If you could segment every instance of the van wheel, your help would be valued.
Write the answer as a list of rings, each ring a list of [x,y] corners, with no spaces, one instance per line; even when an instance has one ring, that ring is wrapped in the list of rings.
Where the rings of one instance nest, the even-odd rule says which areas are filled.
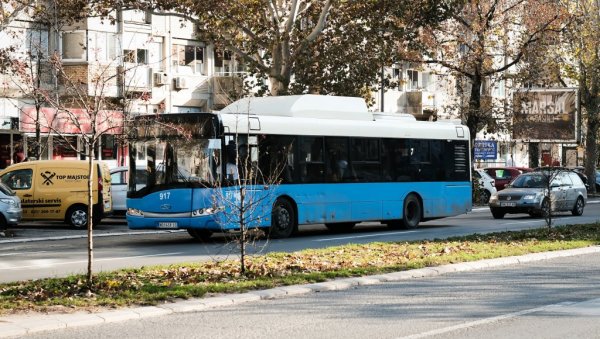
[[[66,218],[66,222],[75,228],[80,229],[87,227],[88,216],[87,211],[87,207],[80,205],[78,206],[73,206],[68,210]]]

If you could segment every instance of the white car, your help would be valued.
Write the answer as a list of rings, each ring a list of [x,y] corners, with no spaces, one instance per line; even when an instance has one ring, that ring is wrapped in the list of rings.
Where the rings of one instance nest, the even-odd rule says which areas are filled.
[[[127,210],[126,199],[128,188],[128,166],[122,166],[111,169],[111,180],[112,202],[112,209],[114,214],[124,214]],[[140,189],[144,187],[146,183],[145,168],[138,168],[136,177],[137,189]]]
[[[495,180],[488,174],[482,169],[475,169],[473,172],[473,177],[479,181],[479,186],[481,190],[480,193],[480,201],[487,204],[489,200],[492,195],[497,193],[497,190],[495,186]]]

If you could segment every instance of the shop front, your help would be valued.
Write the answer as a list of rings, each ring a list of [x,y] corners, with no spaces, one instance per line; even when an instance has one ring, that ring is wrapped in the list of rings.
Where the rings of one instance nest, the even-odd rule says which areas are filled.
[[[111,167],[115,167],[125,163],[127,157],[126,150],[122,146],[123,114],[119,111],[103,111],[94,119],[90,119],[90,115],[84,109],[72,109],[67,112],[58,112],[51,108],[42,108],[38,116],[34,107],[22,109],[20,129],[23,134],[23,140],[24,158],[31,159],[38,158],[44,160],[48,159],[57,160],[85,160],[86,139],[91,138],[92,126],[90,121],[95,120],[96,134],[99,138],[95,152],[95,158],[106,162]],[[40,138],[39,143],[36,137],[36,122],[39,115],[39,130]]]

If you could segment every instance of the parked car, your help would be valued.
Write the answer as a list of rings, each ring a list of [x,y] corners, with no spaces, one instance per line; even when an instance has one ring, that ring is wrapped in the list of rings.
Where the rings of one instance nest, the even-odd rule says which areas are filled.
[[[480,192],[479,193],[479,197],[481,202],[487,204],[492,194],[496,194],[497,190],[495,186],[495,180],[482,169],[475,169],[473,172],[474,179],[478,180]]]
[[[524,167],[488,167],[483,170],[492,177],[495,181],[495,186],[497,191],[501,191],[507,185],[515,178],[521,174],[532,171],[532,169]]]
[[[117,167],[110,170],[111,177],[112,197],[112,209],[114,214],[123,214],[127,211],[126,198],[128,187],[128,166],[120,166],[122,167]],[[140,189],[146,185],[146,174],[144,168],[137,168],[136,186]]]
[[[538,171],[520,174],[507,188],[492,196],[489,203],[490,209],[494,218],[499,219],[503,218],[507,213],[527,213],[531,216],[543,216],[551,209],[553,211],[570,211],[573,215],[578,216],[582,215],[587,199],[587,192],[585,186],[578,175],[572,171],[557,172],[550,184],[550,199],[548,199],[547,193],[549,172]]]
[[[0,181],[0,230],[5,229],[9,226],[17,225],[20,221],[22,216],[22,212],[20,198],[7,186]]]

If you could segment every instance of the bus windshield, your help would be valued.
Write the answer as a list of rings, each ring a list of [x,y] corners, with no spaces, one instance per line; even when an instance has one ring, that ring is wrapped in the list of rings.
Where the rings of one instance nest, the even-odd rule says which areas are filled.
[[[187,117],[179,117],[175,116],[161,121],[143,121],[133,128],[138,138],[130,144],[130,169],[136,168],[134,176],[130,170],[128,197],[140,197],[152,192],[171,188],[216,187],[217,173],[221,156],[221,139],[214,139],[214,131],[210,124],[211,120],[203,117],[191,122]]]
[[[136,178],[130,178],[130,182],[135,180],[135,185],[130,186],[130,195],[149,193],[167,186],[171,188],[184,187],[214,187],[216,184],[218,163],[220,163],[220,141],[216,139],[195,139],[191,140],[180,140],[158,141],[136,142],[132,144],[137,156],[135,160]]]

